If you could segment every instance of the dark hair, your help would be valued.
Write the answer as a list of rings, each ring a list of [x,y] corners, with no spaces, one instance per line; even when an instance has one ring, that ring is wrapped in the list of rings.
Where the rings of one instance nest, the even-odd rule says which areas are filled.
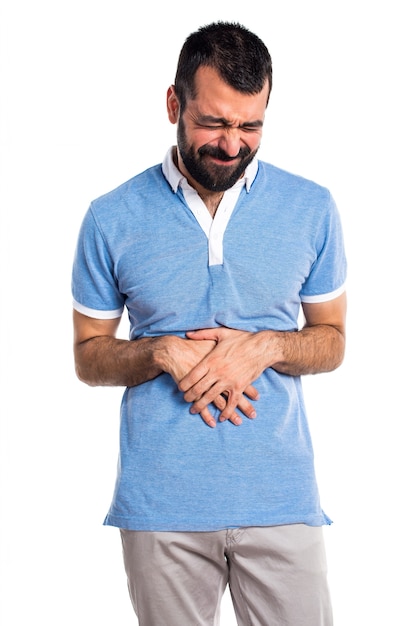
[[[238,91],[249,94],[256,94],[261,92],[267,79],[269,84],[268,100],[272,86],[272,61],[268,49],[259,37],[238,23],[216,22],[202,27],[188,36],[180,52],[174,86],[182,111],[185,107],[187,99],[196,97],[195,82],[195,74],[200,66],[208,66],[216,70],[225,82]]]

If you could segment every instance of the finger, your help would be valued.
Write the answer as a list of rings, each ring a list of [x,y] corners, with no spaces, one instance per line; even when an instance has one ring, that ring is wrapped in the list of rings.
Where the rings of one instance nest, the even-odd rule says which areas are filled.
[[[257,415],[256,411],[254,407],[246,398],[242,397],[238,403],[237,408],[249,419],[254,419]],[[222,411],[219,417],[219,421],[224,421],[231,418],[228,416],[232,415],[231,411],[235,412],[234,408],[229,407],[231,406],[226,405],[226,407]]]
[[[226,399],[221,394],[214,402],[215,406],[222,411],[225,408],[226,404]],[[229,419],[234,425],[241,425],[243,420],[242,419],[240,415],[235,411],[234,411]],[[226,421],[226,419],[220,419],[220,421]]]
[[[200,398],[201,398],[205,395],[211,394],[211,399],[205,403],[207,404],[215,398],[221,393],[222,389],[215,391],[213,388],[216,382],[209,377],[209,372],[194,384],[187,389],[184,394],[184,398],[186,402],[196,402]]]
[[[202,410],[210,404],[214,402],[219,396],[223,395],[223,390],[221,385],[222,384],[218,383],[206,389],[205,385],[205,390],[202,394],[194,393],[192,389],[183,396],[186,402],[192,403],[190,411],[194,414],[201,413]]]
[[[234,410],[238,407],[241,412],[249,419],[254,419],[256,416],[256,411],[254,407],[242,394],[238,393],[231,393],[233,392],[227,394],[227,402],[225,407],[222,411],[219,417],[219,421],[224,421],[230,419],[232,415],[237,411]]]
[[[252,385],[247,385],[249,386],[244,389],[244,394],[248,397],[253,400],[258,400],[260,396],[258,390]]]
[[[200,412],[200,415],[203,420],[206,424],[212,428],[216,428],[216,421],[212,415],[207,407]]]
[[[237,426],[241,425],[243,420],[242,419],[236,412],[233,412],[231,416],[228,419],[230,422]],[[221,420],[219,421],[228,421],[225,419]]]
[[[194,340],[212,340],[216,342],[219,341],[220,335],[223,329],[219,328],[213,328],[211,329],[204,329],[193,331],[188,331],[186,334],[187,337]]]
[[[194,389],[199,382],[208,374],[208,368],[202,365],[198,365],[190,371],[178,384],[178,387],[180,391],[188,393],[192,395]],[[197,397],[196,392],[195,394],[191,401]],[[201,395],[202,391],[198,394]]]

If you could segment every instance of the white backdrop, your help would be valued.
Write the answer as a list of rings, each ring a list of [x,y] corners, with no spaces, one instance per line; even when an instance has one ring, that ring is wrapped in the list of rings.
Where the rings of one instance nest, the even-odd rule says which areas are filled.
[[[418,558],[414,511],[417,488],[415,425],[416,334],[412,318],[416,271],[414,219],[417,208],[417,43],[413,1],[359,0],[281,0],[145,3],[134,0],[16,0],[3,0],[1,7],[1,316],[1,477],[1,615],[4,626],[38,623],[47,626],[135,625],[128,597],[117,530],[101,526],[112,494],[116,466],[120,389],[89,388],[77,380],[73,372],[70,275],[77,230],[90,201],[161,159],[176,135],[165,114],[165,91],[173,79],[179,50],[186,36],[202,24],[221,19],[239,21],[260,35],[273,54],[274,86],[259,157],[330,187],[341,211],[349,260],[348,348],[345,363],[337,372],[304,379],[323,507],[335,522],[325,530],[336,626],[417,626],[416,581],[411,574]],[[222,626],[235,625],[229,598],[225,596]]]

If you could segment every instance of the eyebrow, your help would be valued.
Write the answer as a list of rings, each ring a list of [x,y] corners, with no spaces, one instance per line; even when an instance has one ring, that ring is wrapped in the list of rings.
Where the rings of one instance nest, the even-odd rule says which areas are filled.
[[[197,122],[200,124],[221,124],[226,127],[232,127],[233,123],[230,122],[224,118],[207,115],[202,115],[197,117]],[[245,122],[239,125],[238,128],[247,127],[256,128],[260,128],[264,125],[262,120],[255,120],[251,121]]]

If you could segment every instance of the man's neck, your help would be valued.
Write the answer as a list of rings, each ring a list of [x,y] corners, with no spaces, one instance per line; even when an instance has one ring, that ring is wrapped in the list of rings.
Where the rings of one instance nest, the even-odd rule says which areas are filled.
[[[201,191],[197,190],[198,195],[199,195],[206,206],[212,218],[214,217],[225,192],[210,192],[206,190]]]

